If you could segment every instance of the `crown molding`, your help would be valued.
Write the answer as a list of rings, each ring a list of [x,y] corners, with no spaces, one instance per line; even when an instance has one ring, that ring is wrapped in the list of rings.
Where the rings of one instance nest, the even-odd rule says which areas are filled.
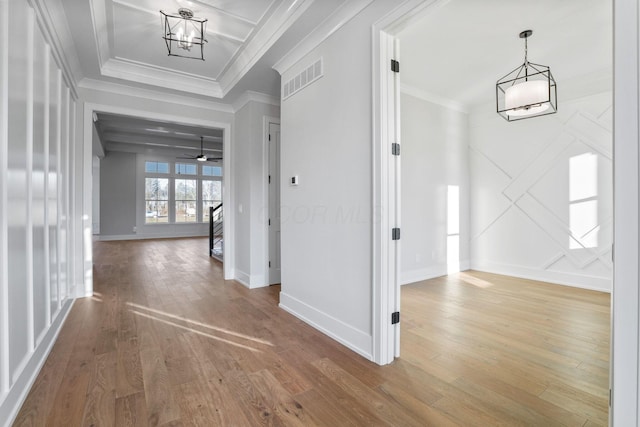
[[[226,95],[253,66],[300,17],[307,10],[314,0],[287,0],[282,2],[270,16],[266,23],[254,34],[249,42],[246,46],[223,74],[220,80],[222,92]]]
[[[288,70],[312,50],[318,46],[367,7],[374,0],[347,0],[339,7],[314,30],[302,40],[278,61],[273,65],[273,69],[279,72],[281,75]]]
[[[81,89],[105,92],[148,99],[156,101],[166,102],[214,111],[226,113],[234,113],[234,108],[229,104],[197,99],[187,96],[173,94],[169,94],[154,90],[133,87],[117,83],[85,78],[79,82],[78,87]]]
[[[252,91],[245,91],[232,104],[234,112],[237,112],[241,109],[248,103],[252,101],[275,106],[280,107],[280,99],[274,96],[258,92]]]
[[[468,108],[463,104],[459,102],[437,95],[416,87],[401,83],[400,92],[425,101],[445,107],[465,114],[469,114]]]
[[[111,58],[101,67],[101,74],[104,76],[115,78],[172,89],[202,95],[218,98],[224,97],[219,84],[213,80],[151,66],[147,64],[136,63],[116,58]]]
[[[82,69],[76,52],[76,48],[70,31],[63,7],[60,0],[28,0],[35,11],[39,25],[46,40],[50,45],[52,54],[60,67],[64,79],[71,92],[74,99],[78,98],[77,87],[77,76],[82,76]]]

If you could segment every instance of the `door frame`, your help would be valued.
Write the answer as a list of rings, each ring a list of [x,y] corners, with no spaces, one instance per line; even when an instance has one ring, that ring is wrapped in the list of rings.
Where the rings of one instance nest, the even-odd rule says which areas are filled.
[[[275,124],[280,125],[280,118],[272,116],[263,116],[263,180],[264,184],[263,199],[263,204],[264,208],[263,219],[265,234],[264,252],[265,256],[264,265],[264,279],[265,286],[270,286],[269,255],[270,238],[269,219],[269,182],[268,178],[269,172],[269,124]]]
[[[640,404],[640,348],[640,318],[639,314],[640,302],[638,261],[640,257],[639,223],[640,139],[640,75],[639,6],[636,0],[613,0],[614,64],[614,245],[615,259],[613,273],[611,324],[611,362],[610,375],[611,393],[609,417],[610,425],[625,423],[638,425]],[[388,235],[395,212],[390,204],[389,171],[390,152],[389,127],[395,125],[396,114],[388,88],[387,67],[391,58],[390,47],[394,34],[437,6],[444,4],[449,0],[407,0],[372,26],[372,133],[373,152],[372,255],[372,305],[372,352],[374,362],[384,365],[394,361],[396,337],[389,320],[394,300],[399,298],[399,282],[392,270],[397,269],[397,260]]]
[[[382,365],[391,363],[399,354],[400,326],[391,324],[391,314],[400,309],[400,287],[399,268],[400,250],[399,243],[391,240],[391,228],[400,227],[401,212],[400,207],[400,158],[391,154],[391,143],[400,142],[400,110],[399,105],[400,91],[399,78],[390,69],[391,59],[399,60],[399,45],[395,34],[438,6],[446,3],[450,0],[408,0],[372,25],[372,93],[373,97],[372,122],[373,163],[372,168],[372,288],[372,351],[373,361]]]
[[[191,125],[223,129],[223,210],[224,222],[223,226],[224,242],[224,253],[223,272],[225,280],[234,279],[235,261],[234,213],[232,207],[232,191],[233,187],[232,176],[231,123],[206,120],[172,114],[158,113],[126,107],[94,103],[84,102],[83,129],[83,198],[83,224],[85,246],[84,263],[84,283],[83,296],[91,296],[93,291],[93,276],[92,272],[93,256],[91,242],[92,216],[92,187],[93,149],[92,145],[93,131],[93,113],[109,113]]]

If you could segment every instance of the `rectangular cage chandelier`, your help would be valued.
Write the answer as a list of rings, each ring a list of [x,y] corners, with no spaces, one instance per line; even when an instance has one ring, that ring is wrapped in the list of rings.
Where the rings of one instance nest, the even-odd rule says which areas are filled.
[[[190,9],[180,8],[177,15],[160,11],[163,30],[163,35],[162,37],[165,41],[169,56],[174,56],[187,58],[204,60],[204,44],[208,42],[205,38],[206,31],[207,19],[197,18]]]
[[[557,89],[555,80],[551,74],[550,67],[529,62],[527,55],[527,40],[532,34],[531,29],[520,32],[519,37],[525,40],[525,54],[524,63],[496,82],[496,99],[497,113],[508,121],[514,121],[557,113]]]

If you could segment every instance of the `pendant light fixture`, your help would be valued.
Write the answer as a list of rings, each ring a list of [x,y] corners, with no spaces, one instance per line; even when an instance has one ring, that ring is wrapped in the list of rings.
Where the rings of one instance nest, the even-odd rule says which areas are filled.
[[[184,8],[180,8],[177,14],[170,14],[160,11],[163,28],[163,38],[165,41],[169,56],[176,56],[180,57],[204,60],[203,51],[204,43],[208,42],[205,38],[207,19],[197,18],[190,9]]]
[[[524,63],[499,80],[496,85],[496,97],[497,113],[508,121],[512,121],[552,114],[557,112],[557,94],[556,83],[548,66],[532,63],[528,59],[528,39],[532,34],[532,30],[524,30],[518,36],[524,39],[525,47]]]

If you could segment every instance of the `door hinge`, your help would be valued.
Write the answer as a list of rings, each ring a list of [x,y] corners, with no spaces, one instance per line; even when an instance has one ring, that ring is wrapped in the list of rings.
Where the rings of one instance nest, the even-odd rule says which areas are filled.
[[[392,143],[392,155],[399,156],[400,154],[400,144],[398,143]]]
[[[393,228],[392,231],[392,240],[400,240],[400,228]]]
[[[609,389],[609,406],[611,409],[612,405],[612,391],[613,390]]]
[[[398,73],[400,70],[400,62],[393,59],[391,61],[391,71],[394,72]]]
[[[391,324],[398,324],[400,321],[400,313],[398,312],[393,312],[391,316]]]
[[[269,268],[271,268],[271,261],[269,261],[268,264]]]
[[[268,182],[270,185],[271,181],[271,175],[269,175],[268,178]]]
[[[268,224],[270,227],[271,224],[270,217],[268,220]]]
[[[268,140],[271,141],[271,134],[268,135]]]

